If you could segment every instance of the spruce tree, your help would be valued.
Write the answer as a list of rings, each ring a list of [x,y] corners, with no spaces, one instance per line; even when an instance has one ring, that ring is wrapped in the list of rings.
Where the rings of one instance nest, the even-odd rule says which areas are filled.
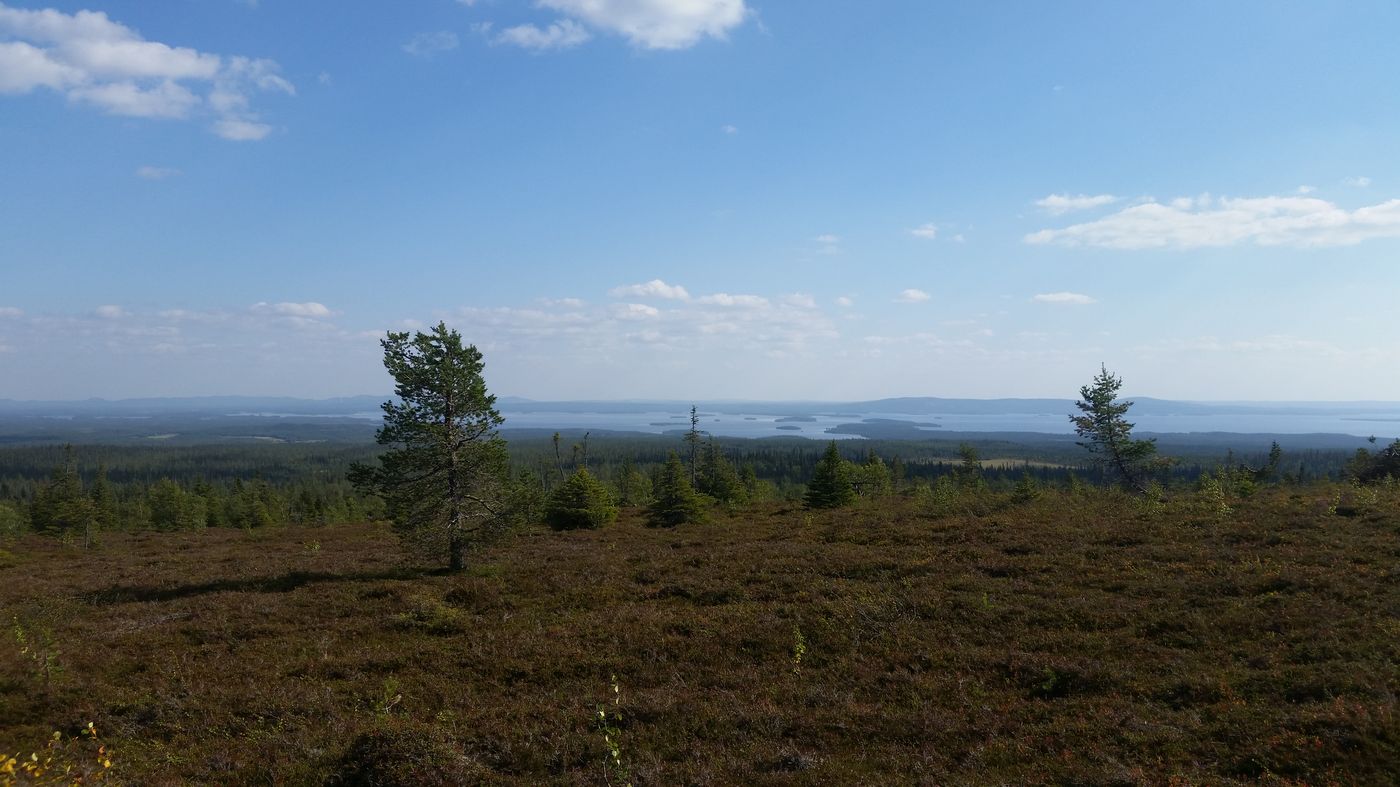
[[[650,525],[670,527],[689,522],[703,521],[706,513],[706,503],[703,497],[693,489],[687,478],[686,470],[677,454],[673,450],[658,474],[653,493],[653,501],[648,507],[647,519]]]
[[[748,497],[747,490],[737,471],[724,455],[712,437],[707,443],[701,460],[698,487],[699,491],[722,503],[736,504],[745,502]]]
[[[544,520],[551,527],[557,530],[574,529],[595,529],[614,521],[618,512],[607,487],[599,481],[585,468],[581,466],[558,488],[552,493],[545,507]]]
[[[842,507],[854,502],[855,494],[846,463],[841,457],[836,441],[832,440],[815,468],[813,477],[809,484],[804,500],[807,507],[821,509]]]

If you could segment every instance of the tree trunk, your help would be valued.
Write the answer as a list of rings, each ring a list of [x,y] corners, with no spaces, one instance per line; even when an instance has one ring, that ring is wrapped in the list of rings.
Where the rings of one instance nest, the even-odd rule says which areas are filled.
[[[449,571],[454,572],[461,572],[465,567],[465,561],[466,541],[464,537],[458,533],[454,533],[450,538],[449,545]]]

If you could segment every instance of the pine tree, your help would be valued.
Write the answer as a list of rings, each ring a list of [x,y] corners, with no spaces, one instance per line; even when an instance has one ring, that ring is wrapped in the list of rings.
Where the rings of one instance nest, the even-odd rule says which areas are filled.
[[[1146,481],[1148,473],[1157,464],[1155,439],[1135,440],[1132,436],[1133,425],[1124,418],[1134,402],[1116,400],[1123,381],[1110,373],[1101,364],[1101,371],[1090,384],[1080,388],[1081,399],[1075,405],[1084,414],[1070,417],[1077,434],[1084,440],[1077,444],[1087,449],[1096,463],[1123,484],[1143,494],[1147,493]]]
[[[976,492],[986,488],[986,482],[983,475],[983,469],[978,452],[975,447],[967,443],[961,443],[959,447],[960,463],[952,472],[952,479],[959,490],[966,492]]]
[[[463,346],[461,335],[441,322],[428,333],[389,332],[381,342],[385,366],[395,382],[397,400],[383,403],[384,421],[375,438],[379,444],[392,447],[380,456],[380,467],[356,465],[349,476],[358,490],[381,497],[397,530],[421,545],[446,550],[450,571],[463,570],[467,548],[501,534],[508,522],[508,503],[511,484],[506,446],[496,430],[503,422],[485,385],[481,353],[473,346]]]
[[[658,474],[653,491],[653,501],[648,508],[648,523],[653,526],[670,527],[690,522],[704,521],[706,513],[705,499],[693,489],[686,476],[686,471],[676,453],[672,451]]]
[[[810,508],[836,508],[848,505],[854,501],[855,495],[846,463],[841,457],[836,441],[832,440],[823,456],[816,465],[813,478],[809,483],[805,499],[806,506]]]

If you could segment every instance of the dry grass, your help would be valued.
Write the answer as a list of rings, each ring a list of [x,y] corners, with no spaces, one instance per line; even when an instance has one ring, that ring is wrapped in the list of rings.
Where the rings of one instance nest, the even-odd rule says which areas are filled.
[[[392,536],[382,527],[114,535],[89,552],[33,537],[10,545],[0,568],[0,614],[52,635],[61,669],[47,689],[8,637],[0,645],[0,751],[16,751],[94,720],[115,754],[117,775],[139,784],[222,783],[618,783],[596,714],[614,707],[610,676],[618,676],[621,720],[613,724],[622,764],[635,784],[1074,783],[1388,783],[1399,770],[1400,511],[1391,499],[1341,517],[1327,513],[1334,489],[1270,490],[1220,516],[1182,503],[1154,513],[1106,495],[1085,500],[1056,494],[979,517],[929,518],[908,500],[821,514],[775,505],[672,530],[646,529],[635,510],[598,532],[530,530],[481,555],[464,576],[425,573],[401,566]]]

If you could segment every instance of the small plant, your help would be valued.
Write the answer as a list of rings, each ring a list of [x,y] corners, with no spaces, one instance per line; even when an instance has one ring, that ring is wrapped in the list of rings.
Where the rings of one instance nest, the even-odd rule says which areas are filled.
[[[61,732],[55,731],[43,749],[25,756],[21,753],[11,756],[0,753],[0,787],[17,787],[21,785],[86,785],[112,782],[111,771],[113,764],[110,753],[100,740],[93,724],[89,722],[79,735],[65,739]]]
[[[29,662],[36,677],[42,682],[45,693],[49,691],[55,677],[63,671],[59,661],[60,651],[58,644],[51,630],[35,622],[26,624],[16,615],[13,619],[12,631],[20,656]]]
[[[1212,513],[1224,515],[1230,514],[1232,510],[1228,503],[1224,485],[1216,476],[1207,474],[1202,477],[1199,484],[1199,491],[1202,503],[1206,509]]]
[[[380,696],[371,701],[371,708],[374,715],[381,718],[390,715],[403,699],[397,679],[393,677],[388,677],[383,682]]]
[[[321,549],[321,544],[317,539],[303,543],[303,550],[305,554],[313,556],[319,553]]]
[[[1021,476],[1013,490],[1012,495],[1013,501],[1017,503],[1026,503],[1036,500],[1040,495],[1040,486],[1035,477],[1028,471]]]
[[[606,754],[604,764],[604,783],[610,785],[617,784],[623,787],[631,787],[630,774],[622,755],[620,726],[623,716],[620,706],[620,685],[616,675],[610,675],[610,687],[612,692],[611,711],[605,703],[598,706],[595,720],[599,731],[602,735]]]
[[[929,494],[929,505],[933,514],[937,516],[946,516],[952,514],[957,506],[959,495],[959,489],[948,475],[943,475],[936,479]]]
[[[799,626],[794,623],[793,630],[793,642],[791,658],[791,668],[794,676],[800,676],[803,660],[808,650],[807,642],[805,637]]]

